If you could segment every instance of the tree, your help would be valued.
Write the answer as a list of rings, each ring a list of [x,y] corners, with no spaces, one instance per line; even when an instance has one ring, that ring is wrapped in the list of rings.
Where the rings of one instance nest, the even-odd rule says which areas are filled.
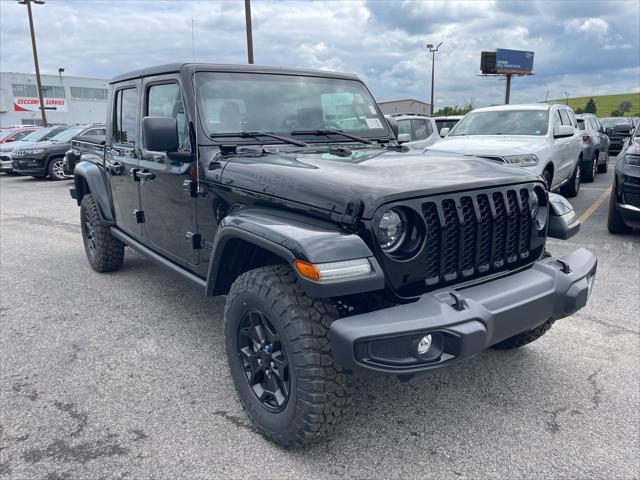
[[[465,105],[459,106],[446,106],[440,109],[434,113],[434,116],[444,116],[459,115],[463,115],[474,109],[473,103],[470,103]]]
[[[624,116],[616,109],[612,111],[610,115],[613,117],[617,117]]]
[[[593,99],[594,98],[590,98],[586,104],[584,111],[587,113],[596,114],[597,110],[595,103]]]
[[[616,109],[620,114],[620,116],[624,116],[625,113],[631,110],[631,102],[627,101],[622,101],[617,105]]]
[[[577,114],[581,114],[586,113],[586,110],[584,108],[580,107],[575,110],[576,115]]]

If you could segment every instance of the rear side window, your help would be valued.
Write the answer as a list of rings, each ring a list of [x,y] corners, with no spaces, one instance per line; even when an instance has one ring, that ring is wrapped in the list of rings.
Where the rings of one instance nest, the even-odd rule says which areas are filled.
[[[580,130],[586,130],[585,119],[577,119],[578,126]]]
[[[132,88],[116,91],[115,104],[115,129],[114,133],[115,139],[115,143],[126,145],[135,145],[138,129],[137,98],[137,89]]]
[[[412,134],[413,132],[412,139],[415,140],[422,140],[428,138],[429,135],[427,127],[427,121],[419,119],[415,119],[411,120]]]
[[[567,111],[563,109],[560,109],[559,112],[561,118],[562,124],[562,125],[573,126],[570,119]]]

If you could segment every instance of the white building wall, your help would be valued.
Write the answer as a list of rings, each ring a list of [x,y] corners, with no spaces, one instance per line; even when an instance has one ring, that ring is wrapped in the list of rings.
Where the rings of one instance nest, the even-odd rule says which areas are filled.
[[[48,124],[73,124],[102,123],[106,121],[107,98],[103,91],[108,89],[108,80],[83,77],[65,76],[63,72],[62,76],[54,75],[41,75],[42,84],[48,94],[45,100],[45,106],[56,106],[56,110],[46,108],[46,113]],[[41,119],[37,94],[35,74],[31,74],[8,72],[0,72],[0,126],[40,123]],[[28,86],[23,90],[15,91],[13,85],[21,85]],[[90,98],[74,98],[86,95]],[[104,96],[104,98],[92,98]],[[64,91],[64,97],[61,96]]]
[[[404,99],[400,100],[382,101],[378,102],[378,104],[384,115],[387,115],[399,113],[404,113],[428,115],[430,114],[430,104],[412,99]]]

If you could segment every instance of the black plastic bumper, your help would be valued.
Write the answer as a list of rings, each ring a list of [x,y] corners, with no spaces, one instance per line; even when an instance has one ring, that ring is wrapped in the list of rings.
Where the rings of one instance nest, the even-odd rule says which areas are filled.
[[[596,271],[597,263],[596,257],[586,249],[580,249],[566,256],[540,260],[525,270],[481,284],[457,290],[448,288],[425,294],[417,302],[336,320],[329,331],[333,354],[342,366],[352,369],[360,369],[390,374],[410,374],[444,366],[474,356],[488,347],[519,333],[530,330],[550,319],[556,320],[570,315],[585,306]],[[431,333],[433,341],[431,351],[422,356],[416,354],[418,340]]]

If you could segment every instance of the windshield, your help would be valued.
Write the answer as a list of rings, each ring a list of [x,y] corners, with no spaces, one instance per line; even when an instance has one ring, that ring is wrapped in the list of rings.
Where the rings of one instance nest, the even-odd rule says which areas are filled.
[[[45,137],[54,128],[44,128],[37,130],[30,133],[21,139],[24,141],[28,141],[35,142],[39,141]]]
[[[499,111],[494,111],[472,112],[466,115],[456,126],[449,136],[473,135],[546,135],[548,127],[548,110],[501,110]]]
[[[268,132],[289,135],[294,131],[329,130],[334,129],[365,137],[380,137],[389,135],[388,125],[371,95],[360,81],[292,75],[248,73],[227,73],[197,72],[198,108],[205,128],[210,135],[246,132]]]
[[[71,140],[75,136],[84,130],[84,127],[75,127],[64,130],[58,134],[51,138],[52,141],[67,142]]]
[[[0,140],[4,139],[15,133],[17,131],[14,129],[8,129],[10,130],[0,131]]]
[[[600,118],[600,123],[606,128],[611,128],[615,127],[615,125],[619,124],[630,123],[629,119],[621,117],[609,117],[605,118]]]

